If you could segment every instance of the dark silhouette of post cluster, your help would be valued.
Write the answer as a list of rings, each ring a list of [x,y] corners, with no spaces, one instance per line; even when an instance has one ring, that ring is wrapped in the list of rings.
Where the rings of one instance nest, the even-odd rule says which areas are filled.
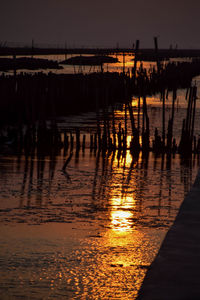
[[[81,136],[80,129],[76,129],[74,132],[64,131],[64,141],[56,124],[56,118],[72,113],[79,113],[87,111],[96,111],[97,125],[96,133],[90,135],[90,148],[102,152],[119,150],[123,152],[130,149],[133,154],[138,154],[140,150],[146,153],[152,151],[159,153],[173,153],[178,152],[185,156],[200,151],[200,143],[194,136],[194,129],[197,93],[197,86],[191,86],[192,78],[200,74],[200,60],[196,59],[190,62],[170,62],[163,64],[158,55],[157,39],[155,37],[155,49],[157,68],[144,69],[142,65],[137,70],[137,62],[139,58],[139,41],[136,42],[134,67],[132,71],[119,73],[103,72],[87,74],[67,74],[41,73],[29,74],[23,73],[12,76],[1,74],[0,79],[0,113],[1,145],[8,144],[26,151],[48,149],[59,149],[64,147],[65,151],[70,150],[70,155],[63,168],[65,169],[72,156],[76,136],[76,152],[86,147],[86,135]],[[186,97],[188,104],[186,117],[183,121],[182,134],[180,138],[180,145],[177,145],[173,134],[174,116],[177,88],[188,88]],[[152,145],[150,145],[150,124],[146,96],[160,93],[162,102],[162,132],[161,137],[156,127]],[[165,128],[165,106],[169,91],[173,94],[171,113],[167,128]],[[115,103],[121,103],[124,108],[124,124],[116,123],[115,114]],[[133,94],[138,98],[137,114],[133,114],[132,99]],[[131,125],[132,135],[130,146],[127,145],[128,119]]]

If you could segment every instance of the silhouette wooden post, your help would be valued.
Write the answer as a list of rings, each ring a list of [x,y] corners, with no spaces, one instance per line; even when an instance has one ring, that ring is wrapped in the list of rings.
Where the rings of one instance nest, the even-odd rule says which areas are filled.
[[[85,149],[86,135],[84,133],[82,143],[82,151],[86,150]]]
[[[143,118],[142,135],[142,148],[143,152],[148,152],[149,150],[149,132],[150,134],[149,127],[149,119],[147,111],[146,96],[144,92],[143,99]]]
[[[95,133],[94,136],[94,149],[96,152],[97,148],[97,133]]]
[[[119,123],[118,136],[118,148],[120,152],[122,145],[121,141],[122,143],[121,138],[121,123]]]
[[[72,151],[74,146],[74,138],[71,132],[70,133],[70,151]]]
[[[80,129],[78,128],[76,128],[76,150],[79,151],[80,147]]]
[[[67,151],[69,146],[69,138],[67,134],[66,135],[66,131],[64,131],[64,147],[65,151]]]
[[[115,114],[113,104],[112,107],[112,127],[113,141],[114,151],[116,148],[116,137],[115,122]]]
[[[165,148],[165,90],[163,90],[162,93],[162,135],[163,149]]]
[[[90,133],[90,150],[94,149],[93,148],[93,144],[94,140],[93,138],[94,138],[92,133],[91,135]]]
[[[128,105],[129,112],[131,124],[132,132],[132,136],[136,135],[135,134],[135,130],[136,130],[135,126],[135,122],[133,113],[132,104],[133,103],[129,102]]]
[[[133,71],[134,81],[135,82],[136,75],[137,65],[138,56],[139,44],[139,40],[136,40],[135,54],[134,63]]]
[[[194,102],[193,107],[192,120],[191,135],[191,141],[193,141],[194,129],[195,116],[196,108],[197,91],[197,87],[195,85],[193,88],[193,104]],[[196,150],[195,147],[196,149],[196,145],[194,145],[194,150]]]
[[[172,147],[173,131],[174,115],[174,111],[176,96],[176,90],[174,87],[173,91],[172,108],[172,112],[171,117],[168,122],[168,126],[167,141],[167,151],[170,152],[172,151]]]
[[[125,113],[124,118],[124,133],[123,146],[125,150],[127,147],[127,105],[125,102],[125,106],[124,110],[125,108],[124,115]]]
[[[140,135],[140,95],[138,98],[138,135]]]
[[[155,52],[157,63],[157,68],[159,74],[160,72],[160,63],[158,51],[158,41],[157,37],[154,37],[154,40]]]
[[[100,150],[101,146],[101,130],[100,123],[99,108],[99,93],[98,95],[99,90],[97,85],[97,81],[95,87],[96,108],[96,113],[97,125],[97,129],[98,143],[98,147]]]
[[[125,52],[123,52],[123,74],[125,74]]]

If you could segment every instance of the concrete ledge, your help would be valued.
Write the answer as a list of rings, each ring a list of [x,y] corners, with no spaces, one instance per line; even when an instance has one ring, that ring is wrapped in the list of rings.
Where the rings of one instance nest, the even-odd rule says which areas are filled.
[[[200,299],[200,171],[199,171],[194,184],[191,190],[185,198],[180,208],[180,210],[176,218],[174,223],[168,232],[155,259],[147,273],[141,288],[137,299],[139,300],[143,299],[154,300],[170,300],[174,299],[179,300],[193,300]]]

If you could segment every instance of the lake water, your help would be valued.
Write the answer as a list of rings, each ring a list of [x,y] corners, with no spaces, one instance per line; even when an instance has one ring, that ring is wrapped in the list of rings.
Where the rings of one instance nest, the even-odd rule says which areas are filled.
[[[59,130],[80,128],[82,134],[86,134],[86,150],[73,154],[72,158],[64,173],[62,168],[69,154],[62,150],[58,153],[43,155],[35,153],[29,155],[14,153],[8,146],[0,156],[0,289],[1,299],[135,299],[147,270],[158,251],[167,231],[173,223],[184,197],[193,183],[199,167],[199,159],[197,155],[188,160],[182,160],[178,154],[168,157],[151,153],[147,156],[132,157],[129,151],[124,154],[119,155],[118,151],[104,155],[89,149],[89,138],[96,128],[95,113],[89,112],[78,116],[74,115],[58,119]],[[147,99],[152,141],[155,125],[161,131],[161,104],[159,95]],[[182,120],[186,113],[185,91],[179,91],[176,105],[174,134],[178,141],[180,136]],[[124,109],[115,109],[116,123],[124,124]],[[166,116],[166,126],[171,110],[171,94],[167,103]],[[137,114],[137,99],[133,98],[133,102],[135,117]],[[195,129],[195,133],[198,137],[200,129],[198,120]],[[200,117],[199,103],[198,105],[196,120]],[[129,120],[128,125],[128,135],[132,134]]]

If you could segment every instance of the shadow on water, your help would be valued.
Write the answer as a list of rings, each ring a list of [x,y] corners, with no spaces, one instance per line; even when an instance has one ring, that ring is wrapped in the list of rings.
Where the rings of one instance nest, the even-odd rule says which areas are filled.
[[[16,179],[11,175],[8,179],[7,169],[3,169],[8,166],[1,165],[1,172],[8,180],[8,184],[11,184],[10,179],[14,180],[13,184],[20,189],[15,191],[14,196],[20,195],[18,208],[22,210],[24,209],[35,210],[35,217],[40,216],[43,223],[42,211],[35,208],[46,208],[52,213],[53,206],[57,203],[66,210],[66,214],[69,218],[70,213],[67,209],[68,204],[77,208],[79,202],[79,207],[86,213],[95,214],[99,211],[104,211],[109,214],[110,209],[121,207],[126,210],[122,205],[128,201],[131,202],[130,209],[135,212],[134,218],[137,223],[146,226],[150,226],[151,221],[156,221],[163,219],[166,226],[175,216],[181,202],[191,186],[194,179],[194,170],[198,169],[199,162],[194,154],[190,159],[183,159],[177,154],[172,155],[166,154],[140,153],[133,157],[128,149],[125,155],[119,151],[102,153],[85,149],[85,156],[80,156],[80,151],[76,152],[74,157],[68,150],[67,158],[67,169],[62,168],[62,153],[55,153],[47,154],[36,152],[24,155],[13,157],[13,166]],[[84,203],[81,193],[88,195],[86,203]],[[180,187],[183,190],[177,200],[177,192]],[[77,196],[76,201],[71,203],[71,196]],[[25,217],[21,216],[24,222],[29,222]],[[157,226],[162,226],[160,221]],[[65,222],[65,216],[61,219]],[[112,203],[118,201],[117,205]],[[77,154],[79,158],[77,161]]]

